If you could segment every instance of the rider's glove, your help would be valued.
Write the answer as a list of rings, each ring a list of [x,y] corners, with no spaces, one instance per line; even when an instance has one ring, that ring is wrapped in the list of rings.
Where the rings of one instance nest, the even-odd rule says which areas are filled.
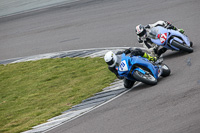
[[[144,27],[145,28],[150,28],[150,25],[149,24]]]
[[[132,53],[131,52],[130,48],[128,49],[127,49],[123,52],[126,54]]]
[[[168,21],[164,21],[168,24],[166,25],[172,24]]]

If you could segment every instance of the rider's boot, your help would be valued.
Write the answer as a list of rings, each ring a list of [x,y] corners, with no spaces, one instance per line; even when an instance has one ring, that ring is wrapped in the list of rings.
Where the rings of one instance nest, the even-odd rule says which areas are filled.
[[[170,28],[174,29],[172,30],[177,30],[181,33],[184,34],[184,30],[183,29],[179,29],[171,24],[170,26],[172,26]]]
[[[157,58],[160,58],[161,55],[167,51],[167,48],[162,47],[164,48],[159,49],[157,53]]]
[[[183,34],[184,34],[184,30],[182,29],[178,29],[179,32]]]
[[[144,53],[143,57],[148,59],[150,61],[156,62],[157,61],[157,57],[153,57],[151,56],[145,52]]]

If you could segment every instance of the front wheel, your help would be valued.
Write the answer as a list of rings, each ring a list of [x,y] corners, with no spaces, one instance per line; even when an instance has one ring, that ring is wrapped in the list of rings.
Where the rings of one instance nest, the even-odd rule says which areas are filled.
[[[173,40],[171,44],[172,45],[176,47],[176,48],[180,48],[179,49],[189,53],[192,53],[193,52],[193,48],[188,46],[184,43],[185,44],[182,44],[174,40]]]
[[[148,72],[147,72],[144,74],[136,70],[135,72],[134,70],[133,76],[135,79],[146,84],[151,85],[156,85],[157,84],[157,80],[153,75]]]
[[[123,79],[124,83],[124,87],[128,89],[132,88],[135,82],[136,81],[133,81],[129,80],[125,78]]]

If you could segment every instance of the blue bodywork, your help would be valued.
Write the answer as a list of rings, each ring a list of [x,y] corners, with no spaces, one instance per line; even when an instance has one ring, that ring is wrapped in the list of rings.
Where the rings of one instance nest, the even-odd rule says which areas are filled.
[[[158,26],[153,28],[152,27],[151,32],[153,32],[153,35],[154,33],[157,38],[158,34],[160,36],[163,34],[167,34],[167,37],[165,41],[164,42],[160,42],[162,41],[158,38],[154,39],[151,39],[152,42],[160,46],[162,46],[168,49],[179,51],[179,49],[171,45],[169,44],[171,44],[173,40],[175,40],[181,43],[185,43],[184,42],[188,45],[186,46],[190,46],[190,41],[188,37],[186,35],[182,34],[178,31],[173,30],[171,29],[167,29],[160,26]]]
[[[137,70],[144,74],[147,73],[139,67],[134,67],[134,70],[133,68],[131,72],[131,69],[132,67],[138,65],[138,66],[142,66],[148,68],[156,79],[158,79],[159,69],[160,66],[153,65],[149,60],[140,56],[135,56],[129,57],[131,56],[125,56],[127,55],[123,54],[121,56],[121,62],[119,66],[115,68],[119,71],[118,72],[119,76],[124,77],[125,77],[130,80],[135,81],[137,80],[135,79],[134,79],[132,75],[135,70]]]

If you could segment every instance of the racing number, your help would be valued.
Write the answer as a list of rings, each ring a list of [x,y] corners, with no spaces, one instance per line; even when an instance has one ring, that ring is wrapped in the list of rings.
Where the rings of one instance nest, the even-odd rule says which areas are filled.
[[[163,33],[165,34],[161,34],[161,37],[159,33],[158,37],[160,39],[161,43],[164,43],[167,39],[167,33]]]
[[[124,60],[120,63],[119,70],[120,71],[128,71],[128,67],[125,60]]]
[[[125,68],[125,63],[123,62],[121,62],[120,66],[120,70],[124,71],[123,70],[124,66]]]

